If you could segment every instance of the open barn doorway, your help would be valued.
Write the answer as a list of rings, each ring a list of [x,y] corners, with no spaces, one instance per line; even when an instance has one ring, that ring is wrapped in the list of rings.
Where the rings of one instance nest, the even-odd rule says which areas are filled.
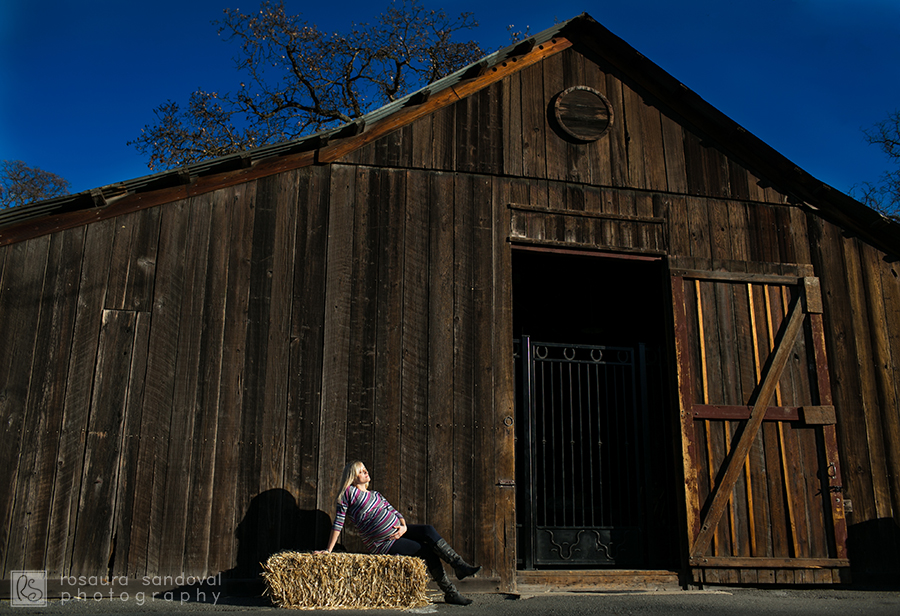
[[[671,369],[666,354],[667,318],[663,261],[653,258],[625,258],[584,253],[517,248],[513,253],[513,300],[516,367],[516,440],[518,567],[525,570],[563,568],[661,569],[678,567],[677,467],[674,463],[675,421],[667,391]]]

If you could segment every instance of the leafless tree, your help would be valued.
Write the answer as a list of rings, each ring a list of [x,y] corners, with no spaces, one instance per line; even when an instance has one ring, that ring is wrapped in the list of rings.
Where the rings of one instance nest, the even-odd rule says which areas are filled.
[[[884,172],[877,182],[865,182],[855,186],[853,192],[863,203],[900,222],[900,108],[889,114],[887,118],[864,131],[865,137],[869,144],[876,145],[885,153],[895,168]]]
[[[34,167],[30,167],[20,160],[1,160],[0,165],[0,209],[22,205],[68,194],[70,186],[68,181],[57,175]]]
[[[458,42],[453,39],[461,32],[478,26],[471,13],[463,13],[454,19],[441,10],[424,9],[419,0],[395,0],[374,24],[352,24],[347,32],[325,32],[296,15],[287,14],[282,2],[263,2],[257,13],[245,14],[236,9],[225,9],[223,20],[215,22],[224,38],[238,45],[240,51],[234,62],[244,77],[235,93],[194,91],[185,110],[172,100],[155,108],[156,123],[144,127],[137,139],[127,142],[148,158],[150,169],[167,169],[262,145],[280,142],[351,121],[380,106],[397,99],[482,57],[485,51],[474,41]]]

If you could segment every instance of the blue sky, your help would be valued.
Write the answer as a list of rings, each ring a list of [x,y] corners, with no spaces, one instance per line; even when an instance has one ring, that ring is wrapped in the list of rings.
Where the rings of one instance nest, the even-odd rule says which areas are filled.
[[[865,143],[861,131],[900,107],[900,0],[663,0],[474,2],[470,0],[422,1],[429,8],[443,8],[451,14],[472,10],[480,25],[472,35],[489,51],[508,44],[507,25],[537,32],[585,11],[722,111],[817,178],[845,192],[858,182],[875,179],[890,164],[876,148]],[[220,39],[211,21],[220,18],[223,8],[257,9],[259,0],[151,0],[145,3],[116,0],[0,0],[0,159],[19,159],[67,178],[76,192],[150,174],[144,159],[126,143],[153,119],[152,108],[169,99],[184,103],[194,89],[232,91],[241,80],[231,61],[236,49]],[[308,2],[285,0],[286,7],[326,29],[344,29],[349,23],[371,21],[389,1]]]

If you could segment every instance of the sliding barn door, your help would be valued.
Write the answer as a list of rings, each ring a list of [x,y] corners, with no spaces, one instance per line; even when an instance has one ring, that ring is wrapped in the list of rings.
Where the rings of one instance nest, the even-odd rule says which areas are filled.
[[[824,342],[821,299],[818,281],[805,266],[772,266],[770,273],[721,271],[675,260],[671,270],[686,490],[689,561],[696,583],[835,583],[845,580],[848,566],[842,484]]]

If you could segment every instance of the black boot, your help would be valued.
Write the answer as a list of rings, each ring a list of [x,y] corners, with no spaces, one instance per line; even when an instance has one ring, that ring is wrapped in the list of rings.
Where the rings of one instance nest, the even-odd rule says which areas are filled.
[[[473,566],[466,563],[447,543],[444,539],[440,539],[434,546],[434,552],[442,559],[452,566],[458,580],[477,574],[481,570],[480,566]]]
[[[472,603],[472,600],[460,594],[447,575],[440,561],[428,564],[428,569],[430,574],[440,589],[444,594],[444,599],[447,604],[462,605],[468,605]]]

